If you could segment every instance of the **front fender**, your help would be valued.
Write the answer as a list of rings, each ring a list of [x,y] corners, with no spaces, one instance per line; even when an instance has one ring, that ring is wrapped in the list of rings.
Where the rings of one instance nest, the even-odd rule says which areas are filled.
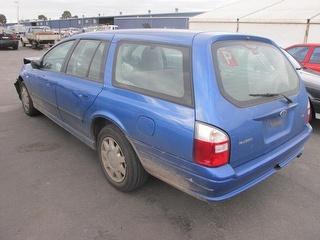
[[[23,79],[19,76],[14,84],[16,90],[20,100],[21,100],[21,91],[20,87],[22,80]]]

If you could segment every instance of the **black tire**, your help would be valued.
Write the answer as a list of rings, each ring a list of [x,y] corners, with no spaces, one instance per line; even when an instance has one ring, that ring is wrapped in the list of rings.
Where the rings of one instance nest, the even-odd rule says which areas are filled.
[[[310,123],[313,123],[314,122],[316,118],[316,114],[314,110],[314,108],[310,99],[309,98],[310,106],[310,112],[311,110],[310,115]]]
[[[17,50],[19,46],[19,43],[17,43],[13,46],[13,50]]]
[[[144,169],[139,160],[134,150],[129,142],[124,135],[116,126],[112,125],[106,125],[100,132],[98,136],[98,149],[97,147],[101,167],[107,179],[111,184],[115,188],[123,192],[129,192],[134,190],[142,186],[147,180],[149,175]],[[102,144],[105,140],[110,138],[114,140],[119,146],[121,150],[122,156],[124,156],[125,172],[124,178],[121,182],[117,182],[113,180],[111,176],[109,175],[107,170],[103,162],[102,155]]]
[[[20,93],[22,105],[22,107],[26,115],[27,114],[29,116],[35,116],[39,114],[39,111],[34,107],[33,102],[29,93],[27,89],[27,88],[23,82],[21,82],[20,85]],[[24,94],[27,94],[25,97]],[[26,91],[26,93],[23,92]],[[26,101],[27,99],[28,103]]]

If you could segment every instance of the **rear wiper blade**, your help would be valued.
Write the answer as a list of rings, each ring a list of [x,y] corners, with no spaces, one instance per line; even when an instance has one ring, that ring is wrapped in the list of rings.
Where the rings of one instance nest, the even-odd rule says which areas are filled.
[[[294,102],[290,99],[290,98],[283,94],[279,93],[257,93],[253,94],[249,94],[249,96],[258,97],[258,96],[265,97],[271,97],[280,96],[286,99],[286,101],[290,104]]]

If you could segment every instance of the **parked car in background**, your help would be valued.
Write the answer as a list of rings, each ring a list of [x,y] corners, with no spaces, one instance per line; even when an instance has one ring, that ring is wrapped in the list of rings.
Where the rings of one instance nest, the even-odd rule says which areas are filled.
[[[60,30],[62,38],[66,38],[72,36],[76,34],[82,33],[82,30],[78,28],[64,28],[66,29],[62,29],[61,32]]]
[[[108,181],[117,189],[123,191],[131,191],[143,185],[150,174],[197,198],[208,201],[217,201],[229,198],[249,188],[265,179],[301,155],[305,144],[312,130],[309,123],[310,107],[307,94],[293,66],[281,51],[272,41],[265,38],[243,35],[172,30],[120,30],[76,35],[62,41],[48,51],[38,60],[24,58],[24,65],[15,84],[23,109],[27,115],[32,116],[40,111],[92,148],[97,150],[102,169]]]
[[[286,48],[286,51],[292,55],[302,66],[315,71],[320,72],[320,44],[314,44],[308,43],[310,44],[302,44],[294,45],[290,47]]]
[[[298,72],[302,80],[303,81],[308,93],[311,105],[311,113],[310,115],[312,119],[316,118],[320,119],[320,73],[302,66],[291,55],[284,51],[287,55],[289,59],[292,63]]]
[[[56,34],[48,27],[42,27],[38,26],[36,27],[32,27],[28,28],[26,33],[24,37],[23,36],[21,40],[24,47],[25,45],[29,44],[34,48],[42,48],[46,46],[50,47],[54,45],[56,41],[60,39],[60,36]]]
[[[117,30],[118,28],[118,26],[116,25],[99,25],[97,26],[93,26],[87,27],[83,29],[83,32],[101,32],[108,31]]]
[[[24,36],[26,32],[26,27],[24,25],[20,24],[14,24],[16,25],[9,26],[8,29],[9,29],[15,33],[16,33],[18,38],[20,39],[20,37]]]
[[[17,50],[19,46],[19,39],[15,33],[8,29],[0,27],[0,48],[10,48],[14,50]]]

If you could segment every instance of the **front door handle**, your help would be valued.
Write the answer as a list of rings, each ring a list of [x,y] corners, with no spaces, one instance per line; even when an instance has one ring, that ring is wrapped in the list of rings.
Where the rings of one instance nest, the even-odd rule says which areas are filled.
[[[43,81],[46,87],[50,87],[54,84],[50,81],[48,80],[47,79],[46,75],[42,75],[40,76],[41,80],[42,81]]]

